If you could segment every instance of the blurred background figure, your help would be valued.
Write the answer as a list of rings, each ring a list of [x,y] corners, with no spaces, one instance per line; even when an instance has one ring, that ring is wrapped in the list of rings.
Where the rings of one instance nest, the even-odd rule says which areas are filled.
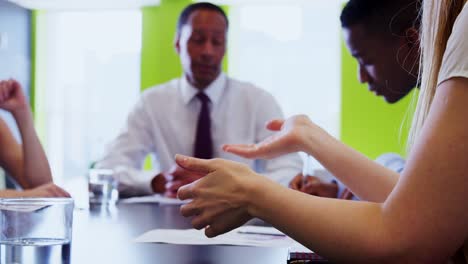
[[[358,63],[358,77],[360,82],[368,85],[368,90],[378,96],[382,96],[387,103],[393,104],[401,100],[417,86],[419,69],[419,22],[420,2],[410,0],[384,1],[358,0],[351,0],[345,6],[340,16],[345,43],[348,50]],[[324,177],[317,177],[317,175],[297,175],[290,183],[290,188],[314,195],[332,198],[356,199],[356,197],[340,183],[335,180],[331,181],[323,181]],[[393,153],[381,154],[376,160],[378,163],[399,173],[404,169],[405,161],[400,155]],[[329,177],[333,177],[330,173]]]

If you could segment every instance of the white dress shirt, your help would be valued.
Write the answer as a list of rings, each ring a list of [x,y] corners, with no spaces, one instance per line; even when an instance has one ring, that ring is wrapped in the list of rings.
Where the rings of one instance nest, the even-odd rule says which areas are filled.
[[[144,92],[133,110],[129,115],[125,126],[118,137],[109,145],[103,159],[97,163],[96,167],[114,169],[116,177],[119,182],[119,190],[126,195],[139,195],[153,193],[150,184],[152,179],[160,172],[169,170],[174,164],[174,154],[193,155],[197,122],[201,104],[196,95],[199,91],[188,83],[184,77],[152,88]],[[210,101],[211,130],[214,150],[213,156],[222,158],[242,162],[273,180],[286,186],[295,175],[301,172],[302,162],[298,154],[292,154],[267,161],[254,161],[242,158],[222,151],[222,145],[228,143],[238,143],[249,144],[261,141],[272,133],[265,128],[266,122],[276,118],[283,118],[282,112],[277,102],[269,93],[252,85],[229,78],[221,73],[218,78],[204,90]],[[151,153],[155,156],[156,168],[150,171],[142,171],[144,158]]]

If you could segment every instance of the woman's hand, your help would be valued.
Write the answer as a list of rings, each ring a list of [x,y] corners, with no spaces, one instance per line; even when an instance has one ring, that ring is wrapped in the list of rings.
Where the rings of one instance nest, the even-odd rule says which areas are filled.
[[[26,190],[21,193],[22,198],[23,197],[71,197],[69,193],[53,183],[47,183],[32,189]]]
[[[194,228],[199,229],[205,228],[205,234],[210,238],[229,231],[242,225],[253,217],[248,212],[248,206],[250,199],[251,190],[257,186],[261,186],[263,181],[268,181],[268,180],[252,171],[248,166],[235,162],[219,159],[205,160],[176,155],[176,162],[181,168],[193,172],[205,174],[206,176],[188,185],[181,187],[178,192],[178,196],[180,200],[192,199],[191,202],[181,207],[181,214],[186,217],[193,217],[192,224]]]
[[[26,197],[31,198],[43,198],[66,197],[71,197],[69,193],[51,182],[42,185],[35,188],[22,191],[12,190],[6,190],[0,191],[0,198],[22,198]]]
[[[253,159],[257,158],[266,159],[271,159],[285,154],[302,151],[308,138],[315,129],[321,129],[310,121],[308,117],[304,115],[296,115],[298,116],[293,116],[285,120],[273,120],[267,124],[267,129],[278,132],[256,144],[228,144],[223,146],[223,150],[243,157]]]
[[[20,84],[15,80],[11,79],[6,81],[0,81],[0,108],[8,111],[13,113],[17,111],[26,109],[29,107],[28,102],[23,92]]]

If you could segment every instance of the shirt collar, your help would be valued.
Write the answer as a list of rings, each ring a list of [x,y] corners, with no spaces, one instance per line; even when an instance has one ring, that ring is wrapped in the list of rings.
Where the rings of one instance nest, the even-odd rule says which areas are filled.
[[[203,91],[208,97],[212,103],[214,105],[218,103],[223,92],[226,86],[227,81],[227,77],[224,73],[220,73],[218,77],[207,87]],[[181,78],[181,85],[180,85],[182,97],[184,104],[188,104],[196,95],[200,90],[191,85],[187,80],[185,76]]]

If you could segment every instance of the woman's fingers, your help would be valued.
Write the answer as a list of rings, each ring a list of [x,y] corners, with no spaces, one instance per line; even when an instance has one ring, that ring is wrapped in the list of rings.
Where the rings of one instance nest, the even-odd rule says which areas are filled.
[[[257,144],[225,144],[227,145],[223,145],[223,150],[230,153],[247,158],[253,158],[257,157],[258,154],[259,156],[259,148]]]
[[[205,228],[210,225],[221,215],[227,211],[227,209],[225,209],[211,205],[212,206],[203,206],[203,210],[197,216],[192,219],[191,223],[194,228],[199,230]]]
[[[190,184],[186,185],[179,188],[177,193],[177,197],[181,200],[193,199],[195,197],[194,195],[194,191],[193,191],[195,182]]]
[[[208,160],[195,158],[177,154],[175,158],[176,163],[181,167],[187,170],[192,171],[195,173],[200,174],[207,174],[216,170],[216,164],[215,160]]]
[[[218,216],[214,221],[212,221],[205,230],[205,235],[211,238],[230,231],[236,228],[241,226],[251,219],[252,217],[243,210],[241,209],[234,209],[236,210],[231,210]]]
[[[192,226],[196,229],[202,229],[206,227],[212,223],[219,215],[221,215],[230,209],[225,207],[221,204],[219,204],[214,200],[203,200],[197,199],[180,207],[181,214],[185,217],[193,217],[192,222],[191,220]]]

